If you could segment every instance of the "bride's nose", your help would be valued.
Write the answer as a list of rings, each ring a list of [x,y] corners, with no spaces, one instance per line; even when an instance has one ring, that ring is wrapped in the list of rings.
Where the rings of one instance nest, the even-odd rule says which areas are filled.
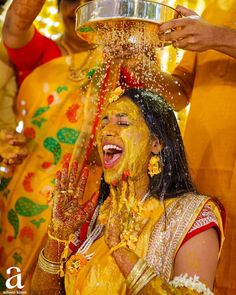
[[[117,125],[112,123],[108,123],[110,124],[106,125],[102,132],[103,136],[108,137],[110,137],[115,136],[119,134],[119,129]]]

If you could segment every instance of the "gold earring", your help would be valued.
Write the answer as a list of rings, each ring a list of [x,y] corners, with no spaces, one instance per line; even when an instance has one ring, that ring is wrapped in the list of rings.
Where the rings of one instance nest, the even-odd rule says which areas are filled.
[[[159,156],[155,155],[151,157],[148,165],[148,174],[152,177],[157,174],[161,173],[161,161]]]

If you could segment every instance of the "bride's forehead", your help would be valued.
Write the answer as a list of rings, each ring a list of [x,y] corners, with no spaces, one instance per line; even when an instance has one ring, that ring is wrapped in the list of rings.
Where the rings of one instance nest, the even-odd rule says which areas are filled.
[[[127,97],[123,97],[114,102],[110,103],[104,111],[104,113],[108,114],[109,115],[119,113],[124,113],[128,115],[134,115],[136,116],[140,114],[138,106],[132,101]]]

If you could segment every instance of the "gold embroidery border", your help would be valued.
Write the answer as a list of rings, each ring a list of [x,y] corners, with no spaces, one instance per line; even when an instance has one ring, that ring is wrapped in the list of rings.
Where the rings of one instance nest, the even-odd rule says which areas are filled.
[[[166,210],[159,219],[155,225],[153,231],[151,235],[147,252],[146,256],[146,260],[150,267],[152,267],[159,276],[168,281],[169,281],[172,271],[173,264],[176,252],[177,252],[186,234],[193,224],[198,214],[209,198],[205,196],[199,195],[187,194],[178,198],[169,205]]]

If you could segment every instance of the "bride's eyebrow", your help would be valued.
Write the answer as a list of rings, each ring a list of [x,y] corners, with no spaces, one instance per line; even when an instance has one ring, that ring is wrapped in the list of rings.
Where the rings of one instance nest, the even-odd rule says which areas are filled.
[[[108,119],[108,116],[105,116],[101,119],[104,120]]]

